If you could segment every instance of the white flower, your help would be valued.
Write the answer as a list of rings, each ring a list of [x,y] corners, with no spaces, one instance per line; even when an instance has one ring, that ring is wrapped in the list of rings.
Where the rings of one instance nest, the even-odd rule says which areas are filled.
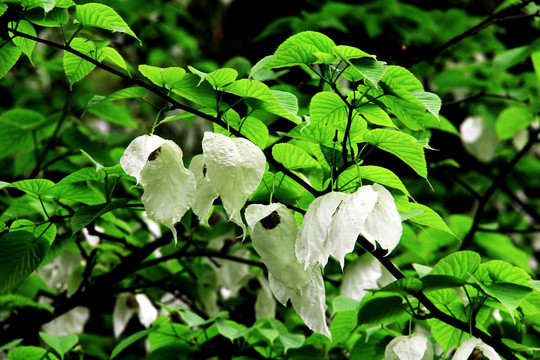
[[[477,355],[481,355],[486,358],[490,360],[501,360],[500,356],[498,355],[492,347],[482,342],[482,340],[475,338],[471,338],[466,341],[462,343],[453,355],[452,360],[465,360],[469,359],[470,355],[476,352]]]
[[[385,360],[432,360],[434,355],[433,345],[431,343],[425,335],[419,333],[415,333],[409,336],[399,336],[390,341],[385,349]]]
[[[296,246],[296,251],[299,261],[304,262],[306,267],[310,264],[316,264],[325,265],[329,256],[334,257],[340,264],[343,269],[345,255],[353,250],[358,236],[362,235],[375,246],[377,242],[382,248],[391,252],[399,242],[402,232],[401,218],[395,204],[394,200],[389,191],[379,184],[360,187],[354,194],[348,194],[333,192],[322,196],[314,200],[310,205],[306,213],[298,235]]]

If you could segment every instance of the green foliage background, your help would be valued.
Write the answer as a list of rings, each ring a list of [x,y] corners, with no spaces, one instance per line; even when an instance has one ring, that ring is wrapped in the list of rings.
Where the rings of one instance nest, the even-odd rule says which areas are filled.
[[[320,31],[339,44],[354,46],[384,62],[409,69],[427,90],[441,97],[440,123],[430,116],[418,132],[393,119],[396,126],[424,144],[428,168],[427,182],[397,157],[375,146],[361,165],[382,166],[393,171],[403,183],[391,191],[401,210],[427,215],[405,222],[400,245],[387,259],[407,277],[361,305],[338,296],[342,273],[337,262],[330,262],[324,272],[333,341],[309,331],[292,308],[277,307],[274,319],[255,320],[256,297],[265,268],[247,240],[242,244],[238,227],[228,222],[221,206],[217,205],[207,228],[189,213],[178,227],[182,237],[176,248],[168,231],[153,235],[151,225],[141,219],[141,189],[128,179],[118,162],[130,140],[155,128],[155,133],[181,145],[186,163],[200,152],[203,131],[225,131],[205,119],[216,112],[189,116],[155,94],[138,89],[104,98],[135,83],[97,68],[79,81],[76,73],[67,76],[61,49],[16,38],[8,44],[10,22],[20,20],[22,14],[38,22],[44,9],[23,10],[34,2],[0,1],[0,35],[2,39],[0,94],[0,285],[0,357],[9,351],[9,358],[49,358],[134,359],[145,355],[145,339],[150,339],[150,358],[325,358],[382,359],[385,345],[395,336],[411,333],[415,327],[427,329],[431,341],[442,347],[443,357],[450,356],[467,332],[444,321],[448,316],[476,327],[517,358],[538,358],[540,317],[538,278],[540,215],[540,169],[538,139],[540,75],[539,6],[533,1],[404,1],[390,0],[358,2],[319,1],[262,3],[253,1],[103,1],[119,13],[137,37],[88,26],[79,31],[72,18],[61,30],[38,26],[37,37],[61,44],[77,33],[71,45],[94,56],[96,48],[106,65],[142,80],[140,64],[162,67],[191,67],[205,72],[234,67],[240,79],[249,75],[253,65],[271,53],[292,34],[307,30]],[[322,90],[333,90],[304,68],[277,68],[258,76],[274,90],[291,91],[298,99],[298,116],[310,115],[310,99]],[[120,293],[145,293],[163,314],[148,330],[134,316],[119,339],[113,335],[113,310]],[[295,125],[277,115],[256,114],[270,134],[255,131],[250,139],[266,150]],[[81,331],[63,337],[42,325],[79,306],[88,309],[89,317]],[[215,265],[229,260],[248,266],[250,270],[231,297],[224,296]],[[278,200],[303,211],[314,197],[287,176],[273,194]],[[466,121],[484,126],[479,141],[465,144],[459,134]],[[214,99],[196,93],[182,103],[195,108],[213,106]],[[316,188],[319,159],[311,169],[303,163],[301,174]],[[24,53],[12,69],[6,69],[9,55],[17,45]],[[327,166],[340,168],[330,147],[323,156]],[[268,192],[259,188],[250,202],[268,202]],[[275,149],[269,151],[288,170],[296,170]],[[432,274],[447,278],[423,278],[424,267],[434,267]],[[366,251],[360,246],[346,260],[352,262]],[[354,174],[344,173],[352,182],[351,192],[360,184]],[[84,238],[93,235],[102,239],[95,247]],[[455,288],[465,289],[467,302],[458,297]],[[420,309],[426,298],[438,308]],[[100,52],[107,45],[119,54]],[[231,93],[224,95],[224,102],[235,101]],[[66,6],[57,0],[55,12]],[[16,29],[25,33],[23,21]],[[177,299],[190,306],[178,307]],[[380,181],[367,178],[363,184]]]

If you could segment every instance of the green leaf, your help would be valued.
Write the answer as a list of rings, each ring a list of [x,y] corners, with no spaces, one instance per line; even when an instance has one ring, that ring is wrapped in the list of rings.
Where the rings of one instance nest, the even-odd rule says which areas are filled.
[[[72,233],[75,234],[91,223],[102,215],[106,213],[116,209],[121,208],[127,203],[127,199],[120,199],[116,200],[107,203],[78,208],[71,220]]]
[[[466,280],[478,269],[481,261],[480,255],[478,253],[471,251],[459,251],[443,258],[435,265],[429,275],[445,275],[452,276],[459,279]]]
[[[540,51],[537,51],[531,54],[531,60],[533,64],[533,67],[537,77],[538,81],[540,81]]]
[[[332,304],[332,308],[334,313],[336,313],[344,311],[348,311],[357,310],[360,306],[360,302],[351,298],[343,296],[337,296],[333,299]]]
[[[179,67],[160,68],[158,67],[147,65],[138,65],[139,72],[151,81],[156,85],[160,87],[164,87],[170,90],[176,87],[182,80],[186,73],[184,69]]]
[[[364,302],[358,314],[358,320],[359,324],[368,325],[380,325],[396,321],[398,321],[401,316],[407,314],[405,310],[401,307],[402,299],[400,296],[391,296],[387,297],[375,297]]]
[[[503,260],[521,268],[530,273],[532,273],[532,271],[529,260],[529,255],[512,242],[510,238],[502,234],[480,232],[474,235],[474,243],[481,247],[486,251],[490,258],[494,259]]]
[[[136,98],[142,98],[147,95],[147,90],[141,87],[129,87],[117,91],[107,96],[102,96],[96,95],[89,101],[87,105],[87,109],[97,105],[104,101],[111,101],[123,99]]]
[[[139,127],[138,123],[132,118],[130,109],[122,104],[115,104],[109,101],[103,101],[99,102],[100,103],[89,108],[88,112],[94,115],[111,123],[117,124],[129,128],[134,129],[138,129]]]
[[[328,58],[319,53],[332,54],[335,43],[327,36],[317,32],[311,31],[306,31],[294,35],[290,37],[278,47],[274,54],[265,65],[265,68],[273,68],[288,67],[303,64],[313,64],[327,62]]]
[[[442,218],[435,211],[428,207],[424,205],[417,203],[410,203],[410,209],[413,216],[409,220],[414,223],[424,226],[428,226],[432,228],[444,231],[450,234],[456,236],[448,227]]]
[[[299,123],[299,119],[296,114],[288,112],[279,102],[275,95],[271,91],[266,84],[258,81],[246,79],[240,79],[224,87],[224,91],[245,98],[249,107],[263,110],[285,118],[295,123]]]
[[[205,73],[194,68],[195,67],[188,66],[189,70],[200,77],[202,82],[206,80],[211,84],[214,89],[218,90],[222,90],[224,86],[229,84],[236,80],[238,73],[235,69],[229,68],[222,68],[214,71],[210,73]]]
[[[0,306],[3,310],[8,311],[15,310],[13,309],[28,307],[38,309],[42,309],[47,311],[53,314],[55,308],[50,305],[45,304],[37,302],[26,297],[21,295],[13,294],[9,294],[0,296]]]
[[[296,349],[301,348],[304,344],[305,340],[305,336],[296,334],[285,334],[279,336],[279,340],[280,340],[284,347],[284,351],[285,355],[286,353],[289,349]]]
[[[125,349],[134,343],[146,337],[153,331],[154,331],[154,328],[150,328],[145,330],[137,332],[131,335],[117,344],[113,349],[110,358],[110,360],[114,359],[117,356]]]
[[[105,55],[105,60],[110,62],[116,65],[124,70],[129,74],[130,74],[126,63],[124,59],[116,49],[108,47],[104,47],[102,50],[104,55]]]
[[[515,106],[504,109],[497,118],[495,126],[497,134],[500,140],[504,140],[511,139],[518,131],[526,128],[533,122],[534,118],[533,114],[529,108],[525,107],[519,107]]]
[[[386,112],[378,106],[373,104],[367,104],[362,104],[362,106],[354,110],[369,122],[376,125],[387,127],[397,128],[390,118],[387,112]]]
[[[10,42],[4,44],[0,49],[0,79],[4,77],[7,73],[15,64],[19,58],[21,54],[21,50]]]
[[[439,119],[439,113],[441,106],[441,100],[436,94],[428,92],[422,91],[414,91],[410,93],[412,94],[421,101],[424,106],[425,106],[426,110],[438,119]]]
[[[415,138],[407,134],[395,130],[375,129],[364,134],[364,140],[373,145],[398,157],[407,164],[419,175],[424,178],[427,178],[427,167],[423,147],[415,142]]]
[[[385,74],[388,67],[385,62],[378,61],[370,59],[360,59],[351,61],[347,60],[349,67],[344,70],[343,76],[350,81],[355,82],[360,80],[364,80],[365,85],[379,89],[379,83]]]
[[[233,325],[239,326],[238,324],[234,322],[229,320],[225,320],[222,318],[218,318],[216,321],[216,325],[219,333],[223,336],[227,338],[232,341],[233,340],[237,338],[242,336],[244,332],[232,326]]]
[[[10,187],[18,189],[26,193],[38,196],[47,195],[50,189],[56,185],[51,180],[43,179],[26,179],[28,180],[23,180],[12,183]]]
[[[95,67],[95,65],[83,59],[78,56],[67,51],[64,52],[63,66],[71,88],[77,82],[81,80],[91,72]],[[80,38],[74,38],[70,44],[73,49],[82,53],[99,62],[100,62],[106,57],[102,50],[100,44]]]
[[[37,9],[26,12],[25,17],[28,21],[36,25],[44,27],[59,27],[67,24],[69,20],[69,16],[63,9],[56,8],[51,11],[45,14],[40,10]]]
[[[422,283],[419,279],[413,278],[403,278],[392,282],[376,291],[379,292],[385,292],[398,293],[404,295],[414,294],[422,289]]]
[[[33,65],[32,54],[36,44],[36,41],[21,37],[13,37],[13,42],[29,59]],[[8,28],[16,30],[24,34],[30,35],[36,37],[36,32],[33,26],[29,22],[24,20],[21,20],[17,22],[11,22],[8,24]]]
[[[387,339],[388,335],[386,330],[379,330],[368,336],[360,338],[354,345],[350,353],[349,360],[363,360],[367,359],[376,360],[384,360],[384,354],[385,348],[389,340]]]
[[[312,99],[310,103],[310,120],[314,127],[325,125],[336,125],[345,128],[348,117],[348,108],[346,103],[336,94],[332,92],[318,92]]]
[[[490,285],[486,285],[480,281],[476,282],[486,294],[496,299],[505,306],[515,323],[514,312],[520,305],[522,301],[530,295],[533,290],[532,288],[511,283],[499,282],[495,282]]]
[[[32,273],[38,267],[45,256],[56,233],[56,228],[53,224],[37,226],[31,231],[24,229],[12,231],[0,237],[0,293],[10,288]]]
[[[2,16],[8,8],[8,6],[4,3],[0,3],[0,16]]]
[[[366,179],[373,182],[402,191],[407,197],[412,197],[398,176],[394,174],[391,170],[381,167],[369,165],[363,166],[352,165],[339,176],[338,183],[339,188],[347,186],[354,182],[358,182],[358,179]]]
[[[345,60],[355,59],[367,57],[374,59],[377,58],[373,55],[371,55],[355,47],[344,45],[340,45],[333,47],[333,51],[340,59]]]
[[[24,339],[15,339],[1,346],[0,347],[0,352],[2,352],[12,347],[14,347],[18,345]]]
[[[8,353],[8,358],[11,360],[39,360],[43,359],[47,357],[51,360],[57,359],[57,357],[51,354],[48,354],[47,350],[39,347],[31,346],[21,346],[13,349]]]
[[[57,337],[43,332],[40,332],[39,334],[41,338],[48,346],[55,351],[57,355],[59,355],[62,360],[64,358],[64,354],[74,347],[78,342],[78,337],[75,335],[71,335],[61,336]]]
[[[208,82],[200,83],[200,77],[194,74],[186,73],[184,77],[180,81],[176,83],[173,89],[174,93],[181,96],[194,103],[210,108],[215,109],[216,105],[216,94],[214,90]]]
[[[133,37],[141,42],[140,40],[125,22],[120,15],[119,15],[110,7],[103,4],[95,3],[89,3],[82,5],[76,5],[72,13],[75,19],[82,25],[100,28],[112,31],[113,32],[118,32],[125,33]]]
[[[329,329],[332,336],[332,343],[335,344],[344,343],[350,336],[352,332],[356,327],[358,322],[358,311],[351,310],[347,311],[343,311],[335,314],[330,325]]]
[[[421,278],[423,286],[422,288],[424,292],[431,291],[442,289],[461,287],[462,285],[466,284],[466,281],[457,277],[452,276],[448,275],[435,275],[427,274]]]
[[[281,143],[273,146],[272,149],[272,154],[275,159],[286,167],[291,170],[320,168],[319,163],[306,152],[297,146],[289,143]]]
[[[512,283],[526,287],[533,287],[529,282],[531,277],[525,271],[506,262],[501,260],[492,260],[485,263],[481,264],[475,274],[476,279],[483,282],[486,286],[496,282]]]

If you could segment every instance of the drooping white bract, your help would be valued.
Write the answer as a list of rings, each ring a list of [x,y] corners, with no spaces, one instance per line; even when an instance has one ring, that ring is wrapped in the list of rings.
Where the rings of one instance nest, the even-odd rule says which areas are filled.
[[[133,140],[126,149],[120,161],[120,163],[126,174],[130,175],[136,178],[136,183],[140,183],[140,174],[150,155],[152,153],[162,145],[166,140],[156,135],[142,135]]]
[[[325,314],[326,307],[325,298],[325,290],[320,266],[309,266],[306,270],[296,257],[295,250],[296,237],[298,230],[295,217],[284,205],[278,203],[269,205],[251,205],[246,209],[245,216],[250,229],[253,246],[269,270],[269,282],[272,292],[278,301],[285,305],[289,297],[294,308],[309,328],[315,332],[331,337],[326,321]]]
[[[490,360],[501,360],[500,356],[496,352],[492,347],[486,344],[479,339],[475,338],[470,338],[461,344],[455,352],[451,360],[465,360],[469,359],[471,354],[476,350],[478,352],[482,352],[481,357],[485,357]]]
[[[378,195],[377,201],[372,211],[368,216],[361,232],[363,236],[375,246],[377,243],[389,253],[398,245],[403,230],[400,216],[392,196],[388,190],[379,184],[373,184],[372,188]]]
[[[364,186],[359,188],[355,193],[349,194],[336,210],[329,227],[327,238],[329,243],[330,253],[340,264],[343,269],[345,255],[353,251],[358,235],[364,230],[367,217],[372,212],[377,200],[378,195],[371,186]]]
[[[349,297],[358,301],[361,301],[368,291],[365,289],[372,289],[380,287],[378,281],[382,275],[382,271],[380,263],[373,255],[367,253],[362,255],[353,262],[349,263],[345,266],[343,277],[340,289],[340,295]]]
[[[429,340],[425,335],[419,333],[415,333],[409,336],[398,336],[389,342],[385,349],[385,360],[432,360],[434,356],[433,346]]]
[[[224,135],[205,131],[202,143],[203,153],[206,166],[206,174],[210,182],[221,198],[224,207],[231,220],[243,228],[245,235],[245,227],[241,219],[240,211],[251,194],[256,190],[262,179],[266,164],[266,159],[261,149],[247,139],[239,138],[230,138]]]
[[[349,194],[334,192],[322,196],[314,200],[310,205],[305,215],[298,237],[296,249],[298,259],[307,265],[316,264],[325,265],[330,255],[340,262],[343,269],[345,255],[353,250],[358,236],[362,235],[375,246],[377,242],[384,250],[392,251],[399,242],[402,232],[401,218],[398,212],[392,195],[382,186],[377,184],[360,187],[355,193]]]
[[[196,184],[194,175],[184,167],[182,150],[172,141],[163,139],[155,135],[144,135],[135,139],[128,147],[122,156],[121,163],[125,172],[135,177],[143,185],[144,193],[141,199],[149,218],[166,226],[172,231],[175,241],[177,241],[177,235],[174,225],[179,222],[192,205],[196,191]]]
[[[201,154],[200,154],[193,157],[189,166],[189,170],[194,174],[196,182],[196,187],[197,189],[194,201],[192,205],[193,213],[197,215],[200,220],[204,220],[208,215],[215,200],[219,195],[215,188],[212,185],[207,175],[207,168],[205,162],[205,157]]]
[[[329,244],[326,240],[329,227],[333,216],[337,208],[348,195],[338,192],[331,192],[312,200],[304,217],[297,237],[296,246],[296,255],[299,261],[305,263],[305,269],[311,264],[319,264],[323,267],[326,265],[330,251]]]

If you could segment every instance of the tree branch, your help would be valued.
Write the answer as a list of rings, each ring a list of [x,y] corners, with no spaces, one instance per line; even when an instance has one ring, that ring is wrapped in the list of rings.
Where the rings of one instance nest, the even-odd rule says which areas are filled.
[[[492,195],[502,186],[503,186],[504,180],[509,174],[520,159],[530,150],[534,143],[538,142],[538,137],[540,130],[536,129],[530,132],[528,141],[524,147],[512,158],[510,162],[506,164],[479,200],[476,211],[474,215],[473,224],[470,231],[467,234],[463,240],[460,250],[467,249],[471,243],[478,228],[486,206]]]
[[[13,35],[31,40],[62,50],[69,52],[91,63],[97,67],[110,73],[134,85],[139,86],[149,91],[168,102],[175,108],[188,112],[227,129],[235,136],[245,138],[245,136],[235,129],[227,126],[227,124],[217,118],[181,103],[159,89],[139,79],[134,78],[96,60],[66,45],[60,44],[44,39],[39,38],[31,35],[25,34],[13,29],[8,29]],[[271,153],[271,149],[265,149],[264,151],[268,162],[272,164],[277,170],[282,172],[294,180],[312,194],[317,197],[323,194],[316,190],[310,185],[294,173],[275,160]]]
[[[430,60],[438,55],[448,48],[466,38],[476,34],[477,33],[493,24],[517,20],[524,20],[540,16],[540,11],[532,14],[526,14],[514,15],[499,17],[493,14],[474,27],[456,36],[442,44],[412,59],[410,62],[406,63],[406,66],[409,67],[424,61]],[[524,7],[526,3],[520,4],[511,8],[520,9]]]

